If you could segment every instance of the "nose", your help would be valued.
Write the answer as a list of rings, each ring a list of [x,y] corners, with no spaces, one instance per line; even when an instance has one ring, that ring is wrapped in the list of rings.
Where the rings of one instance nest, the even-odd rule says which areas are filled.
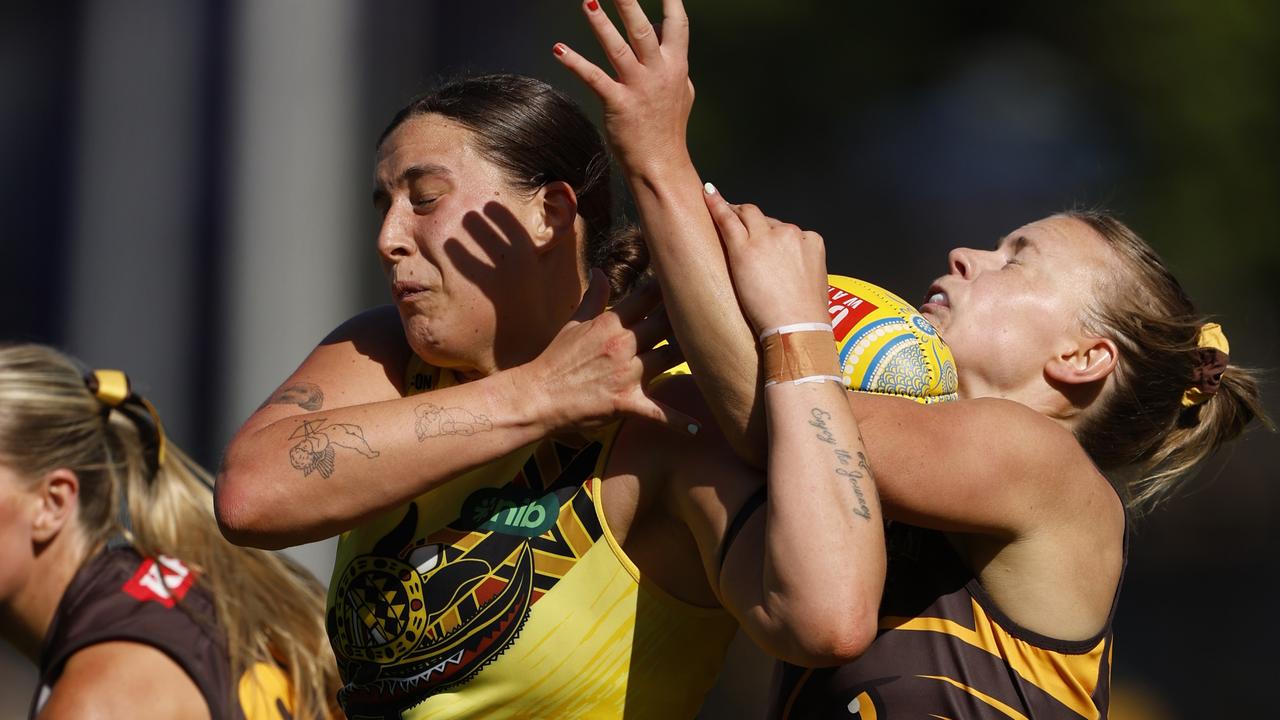
[[[377,240],[377,248],[379,256],[385,263],[394,264],[411,255],[416,248],[412,233],[412,222],[397,211],[393,205],[384,216]]]
[[[949,270],[951,273],[967,279],[971,277],[973,273],[977,268],[976,259],[973,254],[977,252],[970,248],[957,247],[951,250],[949,254]]]
[[[949,251],[949,271],[954,274],[966,279],[971,279],[990,267],[998,268],[1000,261],[998,252],[978,250],[972,248],[960,247]]]

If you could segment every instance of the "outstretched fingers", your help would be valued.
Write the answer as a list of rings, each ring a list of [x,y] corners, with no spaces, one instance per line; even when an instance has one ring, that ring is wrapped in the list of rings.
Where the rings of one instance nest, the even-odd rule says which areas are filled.
[[[660,42],[653,25],[649,20],[637,0],[615,0],[615,4],[629,38],[635,57],[643,64],[648,64],[653,61],[661,59]]]
[[[613,67],[620,77],[625,76],[632,67],[639,62],[636,52],[614,25],[597,0],[587,0],[583,5],[583,9],[592,30]],[[656,44],[656,39],[651,36],[649,39]]]
[[[689,21],[682,0],[663,0],[663,12],[664,16],[661,26],[662,32],[660,42],[666,48],[683,54],[687,52],[689,41]]]
[[[563,43],[557,43],[553,48],[553,54],[562,64],[581,80],[600,98],[607,101],[618,86],[617,82],[607,73],[592,62]]]

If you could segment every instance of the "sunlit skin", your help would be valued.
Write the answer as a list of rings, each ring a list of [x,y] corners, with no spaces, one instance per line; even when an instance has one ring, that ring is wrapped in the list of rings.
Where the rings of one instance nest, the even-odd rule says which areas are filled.
[[[948,341],[956,357],[963,402],[924,406],[872,394],[846,394],[866,445],[887,517],[946,533],[1001,610],[1025,629],[1063,639],[1093,638],[1108,618],[1122,562],[1124,513],[1118,496],[1070,432],[1110,389],[1118,357],[1115,341],[1086,332],[1087,308],[1112,282],[1110,251],[1085,223],[1053,216],[1017,229],[988,251],[961,249],[950,254],[950,272],[925,294],[923,312]],[[713,188],[706,189],[688,153],[684,133],[691,105],[685,34],[656,36],[637,3],[617,2],[626,30],[625,36],[595,3],[584,3],[584,11],[614,73],[561,44],[552,53],[601,99],[611,142],[640,212],[668,307],[677,308],[676,333],[720,424],[741,456],[757,464],[766,433],[760,416],[758,372],[723,361],[726,357],[756,358],[755,336],[723,299],[732,292],[719,233],[704,218],[722,216],[728,202]],[[688,27],[680,1],[664,2],[664,29]],[[751,234],[768,235],[786,224],[766,218]]]
[[[550,342],[578,305],[587,281],[577,262],[562,262],[560,255],[580,252],[576,235],[559,237],[544,217],[546,212],[576,212],[576,201],[564,183],[554,183],[528,196],[512,188],[501,169],[481,156],[473,146],[471,131],[441,116],[423,115],[404,122],[381,144],[376,162],[374,203],[383,216],[376,244],[410,347],[430,364],[451,368],[472,380],[527,361]]]
[[[920,310],[940,332],[956,357],[962,398],[999,397],[1017,401],[1059,420],[1074,416],[1073,404],[1064,396],[1049,367],[1067,360],[1089,361],[1072,355],[1096,341],[1084,328],[1081,320],[1108,276],[1108,263],[1114,261],[1103,240],[1082,221],[1062,216],[1052,216],[1023,226],[1003,237],[992,251],[958,247],[949,254],[949,273],[933,283]]]
[[[40,646],[58,601],[87,552],[77,525],[74,521],[76,484],[69,470],[54,471],[40,482],[32,482],[7,465],[0,463],[0,627],[4,628],[3,636],[34,662],[38,659]]]

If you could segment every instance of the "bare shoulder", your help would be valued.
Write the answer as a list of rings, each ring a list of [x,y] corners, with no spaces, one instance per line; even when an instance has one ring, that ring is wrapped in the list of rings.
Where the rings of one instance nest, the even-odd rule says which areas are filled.
[[[323,340],[298,370],[297,375],[305,371],[318,377],[328,375],[337,379],[346,378],[357,381],[368,375],[371,383],[380,385],[379,380],[385,380],[387,395],[398,396],[403,385],[403,377],[406,366],[412,356],[412,351],[405,339],[399,315],[393,305],[383,305],[363,312],[342,323]]]
[[[388,305],[367,310],[345,321],[325,337],[290,376],[273,391],[246,425],[256,427],[273,422],[289,415],[398,398],[402,394],[404,371],[413,354],[404,337],[398,314],[394,307]]]
[[[1107,508],[1113,520],[1118,517],[1123,523],[1123,507],[1109,481],[1097,467],[1070,430],[1052,419],[1020,403],[1003,399],[988,398],[969,401],[977,412],[975,427],[995,429],[1006,439],[1007,449],[996,455],[1011,465],[1010,471],[1024,470],[1030,479],[1043,479],[1047,498],[1083,502],[1091,514],[1100,508]]]
[[[181,718],[194,720],[211,718],[208,705],[194,682],[180,666],[167,655],[154,647],[132,642],[105,642],[88,646],[72,655],[39,717],[43,720],[73,719],[82,720],[147,717]]]

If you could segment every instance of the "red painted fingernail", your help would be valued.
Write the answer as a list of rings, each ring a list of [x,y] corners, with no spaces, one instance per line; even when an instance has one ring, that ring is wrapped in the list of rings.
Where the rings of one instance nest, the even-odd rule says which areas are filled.
[[[586,4],[588,10],[594,12],[599,10],[599,4],[597,0],[589,0]]]
[[[567,47],[562,43],[556,43],[553,47],[553,53],[558,56],[563,56],[567,50]]]

